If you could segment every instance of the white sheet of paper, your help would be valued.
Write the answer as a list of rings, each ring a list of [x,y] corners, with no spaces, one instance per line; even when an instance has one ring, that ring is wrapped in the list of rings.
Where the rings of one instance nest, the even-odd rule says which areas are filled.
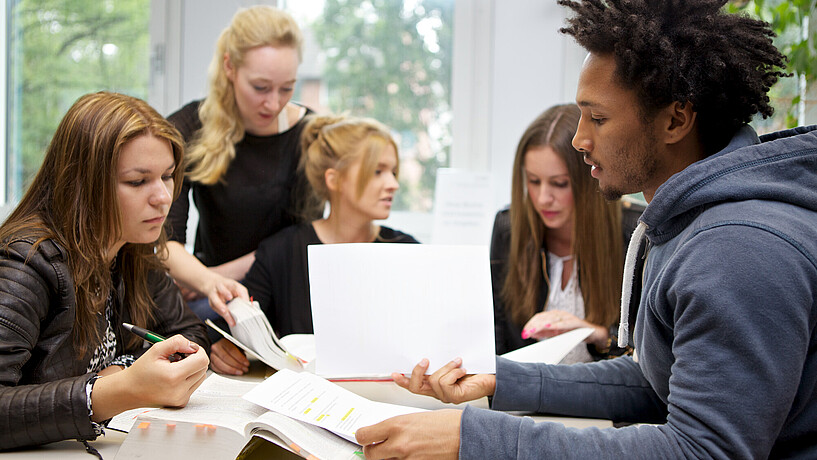
[[[423,411],[422,409],[376,402],[368,400],[313,374],[305,372],[299,373],[285,369],[278,371],[243,396],[245,400],[295,419],[327,429],[352,442],[356,442],[354,433],[359,428],[378,423],[394,416]]]
[[[313,245],[308,247],[308,263],[313,322],[316,346],[316,373],[327,376],[362,375],[389,375],[393,372],[409,373],[422,358],[429,358],[431,373],[457,357],[463,358],[463,367],[470,373],[495,373],[495,342],[489,254],[487,246],[459,246],[375,243],[350,244]]]
[[[478,172],[447,168],[438,168],[436,175],[432,235],[431,240],[432,244],[488,244],[490,241],[495,210],[491,174],[486,172]]]
[[[543,340],[519,349],[500,355],[503,357],[517,362],[534,363],[557,364],[577,345],[580,343],[592,333],[592,328],[578,328],[551,338]]]

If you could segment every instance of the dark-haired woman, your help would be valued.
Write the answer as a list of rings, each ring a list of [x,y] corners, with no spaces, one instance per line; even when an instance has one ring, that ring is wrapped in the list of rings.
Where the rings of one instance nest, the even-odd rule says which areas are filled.
[[[0,229],[0,450],[68,439],[91,440],[101,433],[100,423],[125,410],[146,406],[182,406],[206,376],[208,343],[203,325],[188,308],[156,255],[165,253],[163,225],[171,203],[181,186],[182,142],[179,133],[145,102],[125,95],[104,92],[83,96],[72,106],[62,120],[46,152],[44,162],[25,196]],[[147,349],[141,339],[124,330],[122,322],[137,324],[169,338]],[[178,352],[188,356],[178,362],[170,357]]]

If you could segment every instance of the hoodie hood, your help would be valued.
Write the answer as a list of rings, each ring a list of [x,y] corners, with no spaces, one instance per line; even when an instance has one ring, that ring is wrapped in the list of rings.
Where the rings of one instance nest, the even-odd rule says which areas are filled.
[[[726,148],[711,156],[692,164],[663,183],[642,215],[630,241],[624,265],[618,344],[622,347],[628,346],[628,320],[636,253],[645,234],[653,244],[661,244],[675,237],[704,210],[719,203],[752,200],[759,200],[783,202],[817,212],[817,126],[801,127],[758,137],[754,129],[747,125],[739,129]]]
[[[754,129],[746,125],[737,132],[726,148],[715,154],[690,165],[680,173],[674,175],[658,188],[654,197],[640,219],[647,227],[647,235],[652,243],[659,244],[674,237],[705,208],[723,202],[755,199],[784,202],[812,210],[817,210],[817,126],[801,127],[758,137]]]

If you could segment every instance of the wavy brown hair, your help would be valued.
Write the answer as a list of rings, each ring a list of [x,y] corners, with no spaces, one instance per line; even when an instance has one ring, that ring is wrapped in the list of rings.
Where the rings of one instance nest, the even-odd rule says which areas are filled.
[[[112,290],[111,265],[107,260],[107,252],[121,238],[123,221],[117,194],[117,168],[121,152],[126,144],[135,138],[148,135],[167,140],[172,148],[175,164],[173,197],[178,196],[182,183],[183,141],[178,131],[144,101],[118,93],[101,92],[86,95],[77,100],[62,119],[46,151],[44,160],[34,180],[18,205],[0,228],[0,239],[6,247],[13,242],[24,238],[36,240],[32,251],[44,240],[51,239],[67,251],[67,266],[74,281],[76,301],[76,317],[72,336],[75,349],[82,355],[100,343],[101,339],[97,326],[97,313],[104,310],[108,294]],[[148,271],[154,269],[165,270],[155,254],[164,251],[166,236],[164,228],[157,242],[150,244],[124,244],[117,257],[125,288],[125,304],[135,325],[146,326],[155,307],[148,285]],[[133,336],[134,344],[142,339]]]
[[[198,109],[202,126],[188,146],[188,175],[191,180],[208,185],[216,184],[222,177],[235,157],[235,146],[246,134],[236,102],[234,88],[226,74],[223,63],[225,55],[229,56],[231,62],[236,69],[242,66],[246,52],[260,46],[287,47],[295,49],[300,59],[302,55],[302,34],[296,22],[288,13],[270,6],[259,5],[238,10],[227,28],[223,30],[217,41],[215,52],[208,71],[208,95]]]
[[[540,115],[529,125],[519,142],[514,161],[512,181],[512,194],[510,210],[511,236],[508,270],[502,292],[505,307],[513,321],[521,326],[537,312],[539,291],[539,277],[543,269],[543,246],[547,229],[528,195],[525,178],[525,157],[530,148],[551,147],[567,165],[574,200],[572,252],[577,263],[579,283],[585,305],[585,320],[608,327],[617,321],[623,269],[623,253],[621,235],[621,212],[619,202],[607,202],[599,192],[597,182],[590,176],[590,166],[584,163],[581,154],[573,148],[572,143],[580,116],[580,109],[574,104],[553,106]]]

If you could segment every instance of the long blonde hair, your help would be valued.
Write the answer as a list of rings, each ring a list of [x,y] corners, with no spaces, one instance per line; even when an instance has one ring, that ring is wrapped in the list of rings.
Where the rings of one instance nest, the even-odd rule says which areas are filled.
[[[216,184],[222,177],[235,157],[235,144],[244,138],[245,130],[236,102],[234,88],[227,76],[223,65],[225,54],[228,58],[236,70],[242,65],[247,51],[261,46],[290,47],[298,52],[299,60],[302,59],[302,34],[297,24],[289,14],[274,7],[260,5],[238,10],[228,27],[222,31],[216,45],[216,50],[208,70],[209,92],[198,111],[202,126],[188,146],[187,163],[187,174],[191,180],[208,185]]]
[[[306,176],[318,199],[327,200],[331,197],[326,184],[325,173],[330,168],[339,171],[342,178],[347,174],[351,165],[361,158],[361,165],[355,189],[358,197],[362,194],[369,181],[374,175],[381,153],[390,144],[397,153],[397,146],[387,127],[374,119],[327,115],[310,117],[301,135],[302,165]],[[399,171],[399,156],[396,168],[396,176]]]
[[[122,150],[127,143],[140,136],[151,135],[168,141],[172,149],[175,164],[173,197],[178,196],[182,183],[183,140],[179,132],[144,101],[118,93],[101,92],[86,95],[77,100],[62,119],[46,151],[44,160],[34,180],[18,205],[0,228],[0,240],[7,250],[11,243],[24,239],[35,239],[32,251],[46,239],[54,240],[68,252],[67,263],[75,285],[76,316],[73,332],[73,343],[80,356],[101,342],[97,325],[97,313],[104,310],[108,293],[112,290],[111,268],[107,260],[108,250],[121,238],[123,218],[117,193],[117,167]],[[134,324],[146,327],[155,307],[148,284],[148,272],[152,269],[165,269],[155,254],[165,250],[166,235],[163,228],[157,242],[148,244],[125,244],[119,252],[119,262],[125,287],[125,302]]]
[[[539,277],[543,270],[542,253],[546,229],[527,193],[524,166],[525,156],[531,148],[547,146],[552,148],[567,165],[575,205],[573,232],[572,252],[577,263],[580,287],[585,305],[585,319],[589,322],[609,327],[617,321],[623,266],[623,252],[621,234],[621,213],[619,203],[605,201],[598,190],[597,182],[590,176],[590,167],[582,161],[582,155],[571,146],[580,116],[580,111],[574,103],[550,107],[529,125],[519,142],[513,166],[511,205],[510,209],[511,237],[508,270],[502,292],[503,299],[513,321],[521,326],[536,313],[539,300]]]

